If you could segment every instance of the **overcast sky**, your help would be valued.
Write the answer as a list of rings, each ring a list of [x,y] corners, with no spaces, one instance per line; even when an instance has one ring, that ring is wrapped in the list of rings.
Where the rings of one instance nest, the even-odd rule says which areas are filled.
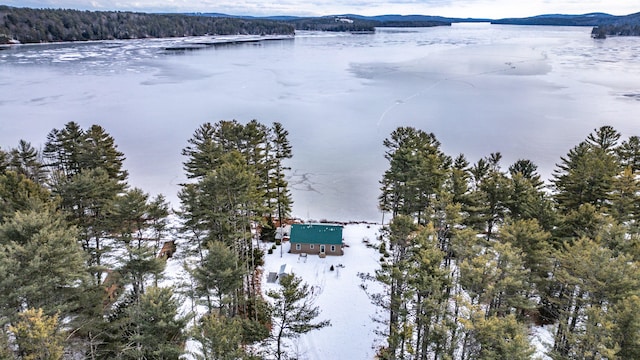
[[[455,17],[481,17],[488,18],[521,17],[552,13],[579,14],[594,12],[604,12],[616,15],[624,15],[640,11],[640,0],[634,0],[466,0],[280,0],[276,1],[264,0],[57,0],[0,0],[0,4],[21,7],[46,8],[65,8],[87,10],[111,10],[153,12],[217,12],[236,15],[327,15],[349,13],[368,15],[395,14],[410,14],[437,15]]]

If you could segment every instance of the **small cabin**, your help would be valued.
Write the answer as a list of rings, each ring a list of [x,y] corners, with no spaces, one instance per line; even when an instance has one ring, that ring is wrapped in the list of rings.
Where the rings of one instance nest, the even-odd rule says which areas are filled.
[[[341,225],[322,224],[291,224],[290,241],[291,245],[290,252],[296,254],[317,254],[323,257],[327,255],[335,255],[340,256],[344,254],[343,249],[343,238],[342,234],[343,228]]]

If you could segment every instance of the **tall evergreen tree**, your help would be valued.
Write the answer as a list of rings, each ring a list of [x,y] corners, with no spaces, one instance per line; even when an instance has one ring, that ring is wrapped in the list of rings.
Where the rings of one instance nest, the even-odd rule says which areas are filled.
[[[23,175],[30,180],[40,185],[44,184],[46,177],[46,171],[40,160],[40,155],[36,149],[28,142],[20,140],[17,148],[11,150],[10,157],[9,169]]]
[[[411,249],[411,241],[418,227],[410,216],[399,215],[393,218],[385,235],[388,244],[387,248],[391,249],[392,253],[388,261],[381,264],[381,268],[376,271],[376,280],[385,285],[385,292],[379,300],[379,304],[388,312],[389,319],[385,322],[387,329],[384,334],[386,334],[388,346],[383,355],[385,359],[397,359],[399,354],[403,354],[402,346],[406,340],[406,334],[403,330],[406,314],[404,307],[409,296],[407,292],[409,280],[409,257]]]
[[[67,215],[69,222],[77,226],[80,231],[79,239],[83,248],[89,256],[87,262],[94,276],[97,285],[100,280],[100,274],[104,271],[102,257],[110,249],[104,246],[103,240],[112,229],[112,225],[107,216],[110,207],[118,195],[123,189],[123,184],[111,178],[105,170],[99,169],[85,170],[69,178],[64,179],[53,187],[53,193],[61,198],[61,208]]]
[[[108,217],[112,223],[110,227],[125,250],[119,259],[121,265],[118,270],[126,284],[131,284],[134,297],[138,300],[144,292],[145,285],[152,277],[157,280],[164,269],[165,262],[157,256],[160,247],[154,245],[156,239],[149,237],[155,229],[162,232],[162,227],[154,229],[158,222],[167,216],[167,205],[163,203],[161,198],[150,201],[149,196],[140,189],[135,188],[116,198],[110,207]]]
[[[0,279],[0,323],[15,322],[18,313],[29,308],[42,308],[47,316],[55,314],[70,315],[82,305],[77,302],[81,290],[80,286],[85,278],[86,274],[84,255],[76,240],[76,229],[68,225],[60,214],[50,208],[52,206],[44,206],[25,212],[18,212],[11,218],[0,226],[0,265],[3,275]]]
[[[270,192],[275,194],[267,197],[274,198],[275,195],[276,213],[281,224],[283,220],[288,216],[291,210],[292,200],[285,174],[286,171],[291,169],[284,164],[286,160],[292,158],[292,148],[288,139],[288,132],[280,123],[275,122],[271,129],[272,134],[271,147],[272,153],[271,158],[272,168],[269,172],[269,186]],[[270,205],[271,200],[267,201]]]
[[[555,197],[561,209],[565,211],[575,210],[582,204],[592,204],[598,209],[609,204],[614,177],[620,172],[620,167],[614,152],[619,134],[609,127],[604,127],[589,135],[588,140],[581,143],[569,151],[566,157],[561,158],[561,162],[555,171],[553,183],[557,192]]]
[[[616,154],[620,163],[621,163],[622,167],[630,167],[632,172],[636,172],[640,170],[640,137],[636,136],[630,136],[627,140],[622,142],[620,146],[616,150]]]
[[[524,267],[529,270],[529,276],[526,282],[530,289],[530,297],[532,298],[537,295],[546,288],[551,273],[553,269],[553,248],[550,240],[551,234],[543,230],[535,219],[528,220],[513,220],[506,223],[499,231],[499,240],[509,243],[516,249],[521,250]]]
[[[194,338],[199,341],[202,347],[200,354],[194,354],[198,359],[205,360],[233,360],[242,359],[245,351],[242,347],[243,331],[241,321],[237,318],[229,318],[211,313],[202,317],[199,324],[194,330]]]
[[[51,195],[49,191],[42,186],[35,183],[24,176],[13,171],[7,171],[0,174],[0,225],[7,219],[12,217],[17,211],[27,211],[35,207],[50,201]]]
[[[122,349],[123,359],[178,359],[183,353],[183,344],[186,339],[184,330],[188,319],[178,314],[179,300],[173,295],[173,291],[169,288],[150,287],[140,299],[139,303],[127,309],[128,316],[134,324],[128,337],[128,344]]]
[[[84,131],[76,122],[68,122],[63,129],[54,129],[48,134],[43,153],[44,157],[49,161],[48,165],[55,171],[60,172],[65,177],[70,177],[79,173],[82,168],[80,161],[82,150],[82,144],[84,140]]]
[[[442,187],[446,179],[447,171],[452,160],[440,150],[440,143],[432,133],[428,133],[409,127],[402,127],[393,131],[390,138],[384,140],[383,144],[387,149],[385,157],[389,162],[389,168],[385,173],[380,183],[382,193],[379,198],[379,207],[386,212],[391,212],[393,216],[400,214],[412,216],[419,220],[423,211],[429,206],[435,195]]]
[[[126,180],[128,174],[122,167],[124,159],[124,154],[117,150],[114,139],[100,125],[92,125],[86,132],[76,122],[68,122],[63,129],[54,129],[48,134],[43,153],[44,158],[48,160],[52,171],[58,172],[68,178],[78,174],[83,170],[92,170],[100,168],[106,171],[110,178],[120,181]]]
[[[207,122],[201,125],[194,133],[191,139],[188,140],[189,145],[182,151],[182,155],[188,157],[183,166],[188,178],[200,178],[205,176],[208,172],[213,170],[217,167],[219,159],[222,155],[222,151],[219,146],[214,140],[216,129],[212,124]]]
[[[192,270],[192,275],[196,283],[196,294],[206,298],[209,311],[211,314],[217,309],[218,314],[228,316],[234,313],[230,310],[231,302],[236,291],[242,287],[244,271],[239,263],[237,255],[233,252],[224,244],[215,240],[209,244],[207,254],[202,263],[196,268]],[[217,305],[214,307],[213,298],[217,299]]]
[[[615,345],[615,328],[611,323],[611,313],[618,303],[640,289],[640,275],[638,266],[625,255],[614,256],[612,251],[589,239],[582,238],[569,245],[558,256],[559,267],[554,274],[556,280],[561,286],[556,299],[560,311],[552,355],[559,358],[575,359],[584,358],[588,352],[592,358],[609,358],[617,351]]]
[[[519,323],[514,315],[510,315],[505,317],[494,316],[486,317],[480,313],[475,313],[473,317],[472,325],[476,347],[470,354],[470,359],[485,360],[524,360],[531,359],[534,354],[535,350],[529,342],[525,327]]]
[[[125,181],[128,176],[128,172],[123,169],[123,162],[125,158],[123,153],[117,150],[114,138],[105,131],[105,129],[98,125],[92,125],[84,134],[81,148],[80,159],[80,164],[82,169],[95,169],[100,168],[105,170],[111,179],[115,179],[121,181]]]
[[[640,224],[640,181],[637,176],[638,174],[633,172],[632,167],[628,166],[614,179],[612,187],[610,211],[611,209],[611,215],[618,223],[626,225],[630,228],[631,232],[638,233],[637,229]]]
[[[320,312],[319,307],[314,307],[310,297],[309,285],[302,283],[302,279],[292,274],[290,275],[284,275],[280,277],[281,289],[267,292],[267,296],[271,297],[274,301],[272,310],[273,324],[273,335],[276,346],[275,356],[277,360],[283,359],[285,352],[283,348],[283,340],[289,338],[295,338],[302,334],[328,326],[330,326],[330,322],[326,320],[314,323],[313,322]]]
[[[415,238],[415,245],[411,250],[410,268],[408,272],[409,278],[409,285],[414,295],[409,308],[415,313],[408,317],[415,319],[414,331],[415,335],[406,340],[415,343],[410,346],[406,346],[407,350],[412,349],[417,359],[427,359],[432,355],[437,359],[452,356],[455,349],[454,342],[449,339],[455,331],[457,321],[455,312],[451,308],[449,300],[451,289],[451,272],[444,264],[446,254],[440,247],[438,239],[434,234],[436,230],[432,226],[428,226],[419,232]],[[405,328],[411,328],[408,324]]]

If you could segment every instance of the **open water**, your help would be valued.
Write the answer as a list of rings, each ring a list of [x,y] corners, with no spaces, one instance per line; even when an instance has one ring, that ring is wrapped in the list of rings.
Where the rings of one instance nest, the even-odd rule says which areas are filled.
[[[413,126],[435,134],[448,155],[465,154],[471,163],[498,150],[503,154],[503,168],[522,158],[534,160],[544,178],[549,178],[561,156],[599,126],[612,125],[626,137],[640,134],[640,37],[591,39],[589,28],[508,26],[481,24],[459,24],[449,27],[414,29],[380,29],[374,34],[360,35],[321,33],[298,33],[295,39],[212,47],[196,51],[174,52],[163,50],[194,39],[167,39],[22,46],[0,51],[0,148],[15,147],[21,138],[41,147],[49,131],[73,120],[85,127],[98,123],[115,137],[119,149],[125,153],[131,184],[153,194],[162,193],[177,207],[178,184],[185,181],[181,152],[200,123],[235,119],[243,123],[255,118],[264,123],[281,122],[289,132],[294,154],[290,182],[293,188],[294,215],[307,219],[354,220],[381,220],[377,205],[379,181],[387,167],[382,142],[397,126]]]

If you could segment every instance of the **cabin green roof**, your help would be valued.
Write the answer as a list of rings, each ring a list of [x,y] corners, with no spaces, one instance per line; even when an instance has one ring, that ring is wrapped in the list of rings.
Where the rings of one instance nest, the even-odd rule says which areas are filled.
[[[336,245],[342,245],[342,225],[312,224],[293,224],[291,228],[290,239],[291,243],[319,244]]]

